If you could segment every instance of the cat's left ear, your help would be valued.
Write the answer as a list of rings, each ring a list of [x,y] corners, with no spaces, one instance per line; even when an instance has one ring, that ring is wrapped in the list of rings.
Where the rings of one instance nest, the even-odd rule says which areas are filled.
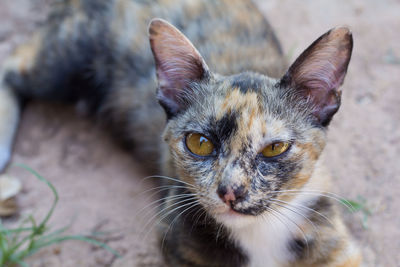
[[[190,92],[190,83],[201,81],[209,76],[208,68],[201,55],[189,40],[176,28],[165,20],[156,18],[151,21],[149,27],[149,37],[151,47],[155,61],[159,88],[157,96],[160,103],[166,111],[168,116],[172,116],[185,108],[187,102],[185,98]]]
[[[341,100],[341,91],[339,87],[342,85],[348,66],[351,56],[353,44],[352,34],[348,28],[344,27],[339,27],[331,30],[324,34],[308,47],[296,60],[291,66],[280,82],[281,86],[293,88],[296,90],[296,94],[309,101],[313,108],[312,114],[315,118],[317,123],[323,126],[327,126],[332,118],[339,108]]]

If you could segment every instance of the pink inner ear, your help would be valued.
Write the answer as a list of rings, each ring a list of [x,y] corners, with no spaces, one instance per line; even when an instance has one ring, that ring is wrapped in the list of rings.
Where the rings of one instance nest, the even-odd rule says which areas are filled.
[[[307,49],[302,53],[289,69],[288,74],[282,79],[292,87],[297,88],[298,92],[311,101],[314,106],[314,114],[322,122],[328,122],[332,116],[337,110],[340,104],[340,92],[339,88],[343,82],[347,69],[348,64],[350,60],[352,48],[352,37],[350,31],[346,28],[338,28],[330,31],[323,35],[318,39]]]
[[[199,53],[189,40],[177,29],[166,21],[160,19],[156,19],[151,22],[149,29],[150,40],[151,46],[156,63],[156,67],[160,90],[164,90],[163,95],[175,99],[181,90],[184,90],[190,82],[202,79],[207,70],[207,66]]]
[[[201,79],[204,74],[204,70],[201,65],[198,65],[199,60],[188,55],[183,54],[183,51],[174,51],[176,52],[162,59],[158,59],[157,73],[159,82],[161,87],[172,89],[184,89],[189,82]]]
[[[345,28],[338,28],[330,31],[322,36],[317,40],[305,51],[304,51],[290,68],[289,73],[291,77],[291,84],[294,86],[310,90],[315,89],[329,91],[333,89],[337,90],[343,82],[347,69],[350,58],[352,47],[352,39],[349,30]]]

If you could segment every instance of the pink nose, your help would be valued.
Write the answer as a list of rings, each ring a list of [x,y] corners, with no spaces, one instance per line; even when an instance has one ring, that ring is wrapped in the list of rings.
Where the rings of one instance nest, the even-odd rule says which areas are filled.
[[[240,200],[244,198],[246,193],[244,188],[243,186],[239,186],[237,189],[233,190],[232,187],[229,186],[219,185],[217,191],[218,196],[220,197],[223,202],[229,205],[230,204],[232,204],[232,202]]]

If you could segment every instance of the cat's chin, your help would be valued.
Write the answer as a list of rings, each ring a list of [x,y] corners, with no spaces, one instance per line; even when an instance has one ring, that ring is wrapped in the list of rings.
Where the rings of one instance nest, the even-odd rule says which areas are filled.
[[[213,214],[213,215],[217,222],[218,222],[229,228],[241,228],[249,225],[252,224],[256,221],[256,216],[244,214],[233,210],[230,207],[226,206],[225,207],[221,207],[216,210]]]

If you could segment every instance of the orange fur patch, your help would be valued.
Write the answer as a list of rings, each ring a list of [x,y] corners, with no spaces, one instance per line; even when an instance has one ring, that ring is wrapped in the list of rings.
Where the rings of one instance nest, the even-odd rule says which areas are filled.
[[[313,144],[309,143],[305,143],[301,144],[297,144],[297,146],[303,150],[308,155],[309,159],[314,161],[318,159],[320,153],[318,152]]]
[[[347,260],[339,265],[336,266],[338,267],[357,267],[361,265],[361,256],[360,254],[356,254],[356,255]]]
[[[25,73],[30,70],[33,66],[40,47],[41,47],[41,41],[40,36],[41,35],[37,34],[32,38],[30,43],[23,45],[19,46],[16,50],[15,52],[12,60],[16,60],[14,61],[17,62],[17,66],[16,66],[20,73]]]

